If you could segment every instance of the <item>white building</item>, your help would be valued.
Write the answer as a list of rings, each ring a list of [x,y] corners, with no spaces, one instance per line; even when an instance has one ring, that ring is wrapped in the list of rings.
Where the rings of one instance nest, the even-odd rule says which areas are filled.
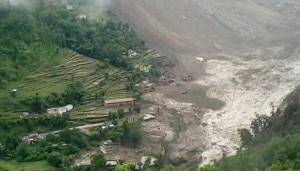
[[[73,10],[74,9],[72,5],[68,5],[68,3],[66,6],[67,10]]]
[[[76,18],[76,19],[81,20],[86,20],[87,18],[88,17],[84,14],[79,14]]]
[[[57,115],[55,114],[60,114],[60,115],[69,111],[73,109],[73,105],[69,104],[68,105],[61,107],[51,108],[47,109],[47,113],[50,114]]]

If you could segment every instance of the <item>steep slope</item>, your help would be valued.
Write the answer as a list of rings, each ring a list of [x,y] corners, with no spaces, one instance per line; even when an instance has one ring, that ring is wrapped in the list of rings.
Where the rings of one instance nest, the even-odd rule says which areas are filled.
[[[296,85],[299,81],[300,65],[299,61],[300,55],[299,45],[300,27],[300,2],[295,0],[276,1],[268,0],[233,0],[150,0],[117,0],[112,2],[112,10],[125,21],[129,23],[146,42],[150,46],[157,49],[162,53],[171,56],[174,61],[178,61],[175,71],[179,85],[178,91],[174,91],[171,98],[180,101],[185,101],[180,98],[182,89],[192,92],[197,88],[203,89],[206,93],[188,95],[189,102],[201,107],[197,111],[183,116],[186,124],[191,126],[179,136],[185,141],[174,142],[172,151],[178,158],[188,156],[188,160],[197,159],[206,163],[220,158],[223,154],[230,155],[234,154],[241,143],[237,133],[237,128],[248,128],[256,113],[261,114],[269,114]],[[219,99],[226,103],[224,107],[218,110],[196,103],[199,99],[207,100],[209,98]],[[196,80],[191,83],[184,83],[179,81],[184,74],[191,74]],[[196,115],[203,117],[201,123],[190,125],[191,118]],[[165,90],[156,93],[170,94]],[[194,144],[205,144],[196,146]],[[196,60],[200,58],[204,60]]]
[[[217,162],[216,166],[219,170],[226,171],[237,171],[244,170],[242,171],[265,170],[269,171],[284,170],[299,170],[300,167],[297,163],[300,156],[295,154],[299,153],[299,115],[300,104],[299,99],[300,88],[298,87],[284,99],[283,103],[280,105],[280,109],[275,112],[270,116],[261,116],[252,121],[251,126],[251,131],[255,136],[248,134],[246,130],[243,130],[242,143],[245,150],[239,152],[234,156],[225,158],[218,162]]]
[[[130,22],[136,29],[140,35],[146,39],[152,45],[156,45],[157,48],[161,47],[160,45],[170,48],[176,52],[201,53],[210,49],[214,43],[220,43],[230,47],[231,43],[235,42],[243,37],[251,38],[263,33],[269,32],[271,27],[276,27],[281,22],[283,18],[278,12],[263,6],[250,0],[236,1],[233,2],[228,0],[223,1],[193,0],[165,0],[161,1],[157,0],[149,1],[142,0],[142,1],[131,0],[127,1],[124,0],[112,1],[115,10],[122,18]]]

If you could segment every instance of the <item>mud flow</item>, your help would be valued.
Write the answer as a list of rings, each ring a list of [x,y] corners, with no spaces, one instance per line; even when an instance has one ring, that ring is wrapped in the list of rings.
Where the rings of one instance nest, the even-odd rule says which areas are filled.
[[[300,0],[294,0],[162,0],[114,0],[111,5],[112,11],[126,22],[128,22],[140,37],[145,40],[148,46],[169,57],[175,64],[172,70],[176,79],[175,84],[164,87],[159,87],[155,92],[145,95],[144,98],[162,107],[163,111],[159,119],[146,123],[144,129],[151,135],[154,126],[163,128],[155,131],[168,135],[165,141],[169,142],[169,154],[171,162],[179,164],[194,162],[205,164],[219,159],[224,155],[234,155],[240,146],[240,139],[236,130],[243,128],[249,128],[252,119],[258,114],[268,114],[282,102],[283,98],[300,83]],[[182,80],[187,74],[194,78],[189,83]]]

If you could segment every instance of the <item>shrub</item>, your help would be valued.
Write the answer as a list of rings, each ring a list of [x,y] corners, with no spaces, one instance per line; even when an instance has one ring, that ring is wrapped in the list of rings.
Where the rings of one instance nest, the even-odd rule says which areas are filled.
[[[62,158],[63,158],[62,154],[57,152],[54,152],[50,154],[49,155],[47,159],[47,161],[51,166],[58,167],[63,163],[62,160],[63,162]]]

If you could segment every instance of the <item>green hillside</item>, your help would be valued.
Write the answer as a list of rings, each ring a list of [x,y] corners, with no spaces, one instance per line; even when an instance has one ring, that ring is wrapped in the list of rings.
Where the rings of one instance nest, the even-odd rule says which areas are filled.
[[[0,93],[0,129],[0,135],[5,134],[9,131],[21,134],[33,129],[23,129],[24,118],[20,117],[23,112],[28,112],[32,114],[37,114],[38,118],[29,120],[36,128],[35,130],[45,131],[49,130],[60,129],[71,124],[79,124],[99,122],[106,118],[107,110],[102,109],[103,100],[116,98],[131,97],[136,94],[133,90],[133,85],[145,76],[149,78],[157,73],[152,66],[150,70],[140,66],[151,66],[151,59],[156,55],[156,51],[149,51],[145,49],[144,42],[137,38],[132,30],[113,16],[102,12],[98,18],[95,13],[88,13],[93,1],[72,1],[74,9],[68,10],[64,4],[51,4],[46,1],[30,0],[33,5],[29,8],[2,4],[0,12]],[[76,106],[70,114],[70,122],[55,127],[43,124],[38,126],[39,119],[47,108],[65,105],[70,103]],[[137,51],[139,55],[129,58],[126,53],[130,49]],[[78,15],[87,11],[86,18],[78,19]]]
[[[68,128],[102,122],[108,118],[109,111],[114,109],[108,109],[103,106],[104,100],[129,97],[139,98],[141,94],[133,85],[146,78],[152,79],[160,74],[153,65],[153,58],[158,56],[156,52],[145,48],[144,42],[137,38],[132,30],[113,16],[103,12],[98,14],[90,13],[91,1],[71,1],[74,8],[69,11],[64,4],[48,3],[52,1],[29,0],[25,2],[33,2],[29,9],[27,6],[13,6],[0,0],[0,126],[0,170],[53,170],[48,164],[62,169],[71,168],[71,163],[80,151],[93,145],[99,146],[99,142],[104,138],[102,134],[98,133],[94,136],[87,135],[76,129],[69,130]],[[53,107],[60,107],[71,103],[75,107],[69,112],[62,115],[50,115],[46,114],[47,109]],[[131,142],[129,134],[137,129],[133,124],[126,124],[126,128],[131,130],[121,134],[124,130],[119,127],[117,137],[121,137],[124,142]],[[47,138],[30,145],[24,142],[23,137],[32,133],[39,133]],[[127,108],[117,110],[124,116],[125,112],[132,111]],[[136,55],[128,55],[129,50],[136,51]],[[58,129],[57,135],[51,134]],[[80,15],[86,16],[82,18],[77,18]],[[131,137],[140,136],[140,134],[136,134]],[[133,110],[140,107],[135,105]]]
[[[15,161],[4,161],[0,160],[0,171],[54,171],[55,169],[47,164],[45,161],[32,162],[28,163],[19,163]]]

